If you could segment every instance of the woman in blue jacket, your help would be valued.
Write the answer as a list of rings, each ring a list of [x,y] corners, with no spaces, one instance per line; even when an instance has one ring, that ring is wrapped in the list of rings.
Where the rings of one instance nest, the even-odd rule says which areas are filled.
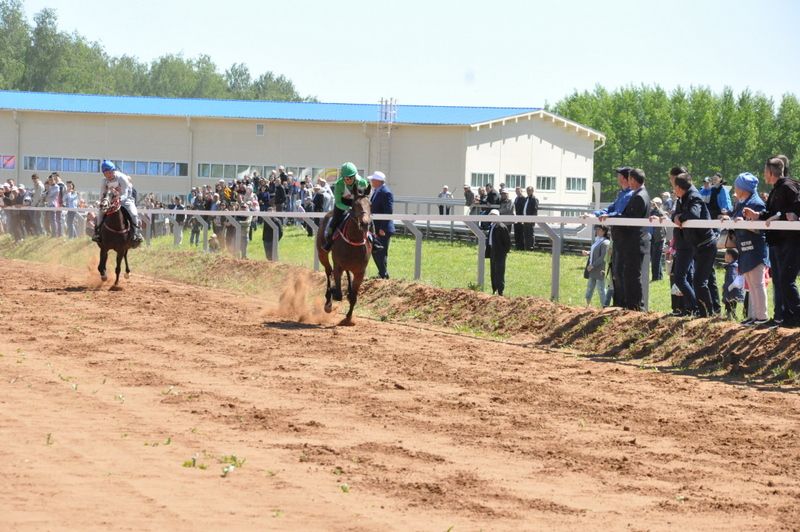
[[[739,253],[738,267],[740,275],[744,276],[749,293],[748,302],[747,317],[742,323],[746,325],[760,325],[767,322],[767,292],[765,282],[765,269],[769,266],[768,251],[764,232],[760,230],[736,229],[735,233],[737,249]],[[761,212],[766,208],[757,191],[758,179],[750,173],[743,173],[736,177],[734,185],[734,193],[737,199],[737,204],[732,213],[734,221],[743,221],[743,209],[749,208],[756,212]]]

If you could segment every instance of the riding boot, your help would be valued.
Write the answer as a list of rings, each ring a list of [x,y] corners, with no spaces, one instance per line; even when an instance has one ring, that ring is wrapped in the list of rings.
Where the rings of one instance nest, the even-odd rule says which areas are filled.
[[[93,242],[100,243],[101,239],[100,230],[101,228],[101,224],[97,223],[99,224],[96,224],[94,229],[94,233],[91,239]]]
[[[324,251],[329,252],[332,246],[332,234],[333,230],[330,223],[329,223],[327,227],[323,236],[323,242],[321,247]]]
[[[372,245],[374,249],[384,249],[384,247],[380,241],[372,232],[368,233],[368,239],[369,241]]]

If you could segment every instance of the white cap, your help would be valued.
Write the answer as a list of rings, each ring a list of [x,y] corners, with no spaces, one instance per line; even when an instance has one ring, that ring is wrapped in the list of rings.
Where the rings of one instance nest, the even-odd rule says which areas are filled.
[[[376,180],[380,181],[385,182],[386,179],[385,174],[379,171],[375,171],[369,178],[371,180]]]
[[[498,209],[491,209],[488,214],[490,215],[494,215],[499,216],[500,214]]]

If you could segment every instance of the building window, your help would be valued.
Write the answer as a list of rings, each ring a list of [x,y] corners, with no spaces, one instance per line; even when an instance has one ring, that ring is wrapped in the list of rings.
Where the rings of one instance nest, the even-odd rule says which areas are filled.
[[[148,175],[152,175],[157,176],[161,175],[161,163],[159,162],[149,162],[148,165]]]
[[[211,165],[207,163],[199,163],[198,166],[197,173],[198,177],[203,178],[210,178],[211,174]]]
[[[264,136],[264,124],[256,124],[256,136]]]
[[[76,171],[85,173],[89,171],[89,161],[86,159],[76,159]]]
[[[0,158],[0,168],[7,170],[14,170],[16,167],[16,156],[2,155]]]
[[[540,191],[556,191],[556,176],[536,176],[536,189]]]
[[[506,186],[513,189],[514,188],[519,187],[524,189],[526,186],[526,176],[519,174],[505,174],[505,180]]]
[[[587,178],[575,177],[566,177],[566,190],[572,192],[585,192],[587,185]]]
[[[135,174],[138,175],[148,175],[148,162],[141,161],[137,161],[135,164]]]
[[[58,158],[53,157],[49,158],[49,170],[52,172],[57,172],[61,171],[61,158]]]
[[[483,187],[485,184],[490,183],[494,185],[494,173],[471,173],[471,187]]]
[[[231,165],[228,164],[224,165],[224,178],[227,180],[235,180],[236,178],[236,165]]]
[[[88,172],[91,173],[99,173],[100,169],[100,160],[92,159],[88,161]]]
[[[122,168],[122,172],[128,175],[134,175],[135,173],[135,161],[123,161]]]
[[[173,162],[162,162],[162,176],[176,176],[176,164]]]
[[[64,158],[62,161],[62,171],[65,172],[76,172],[75,159],[68,158]]]
[[[220,164],[212,164],[211,167],[211,177],[216,179],[223,178],[224,176],[224,165]]]
[[[177,163],[177,175],[181,177],[184,177],[188,176],[188,163]]]

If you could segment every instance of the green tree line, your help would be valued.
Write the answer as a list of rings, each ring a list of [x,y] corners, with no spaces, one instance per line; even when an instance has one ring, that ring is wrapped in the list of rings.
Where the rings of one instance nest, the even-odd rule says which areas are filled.
[[[670,93],[659,87],[642,86],[622,88],[611,92],[599,86],[593,91],[576,92],[557,103],[551,111],[603,132],[607,137],[606,145],[594,154],[595,179],[602,182],[603,199],[612,198],[617,188],[613,168],[623,165],[644,168],[651,194],[670,189],[667,175],[670,168],[677,165],[685,166],[698,179],[720,171],[730,184],[738,173],[748,171],[760,176],[766,159],[773,154],[782,153],[794,160],[800,148],[800,105],[796,96],[789,94],[784,95],[777,107],[771,98],[745,90],[737,94],[728,87],[718,94],[704,87],[678,88]]]
[[[235,63],[221,73],[209,56],[202,55],[195,59],[188,59],[176,54],[167,54],[147,64],[129,55],[111,57],[99,43],[89,41],[77,33],[67,33],[58,29],[56,12],[51,9],[44,9],[35,15],[31,25],[27,20],[20,0],[0,0],[0,90],[128,95],[197,98],[278,100],[289,101],[315,101],[314,98],[300,96],[291,81],[282,75],[266,72],[254,78],[245,64]]]

